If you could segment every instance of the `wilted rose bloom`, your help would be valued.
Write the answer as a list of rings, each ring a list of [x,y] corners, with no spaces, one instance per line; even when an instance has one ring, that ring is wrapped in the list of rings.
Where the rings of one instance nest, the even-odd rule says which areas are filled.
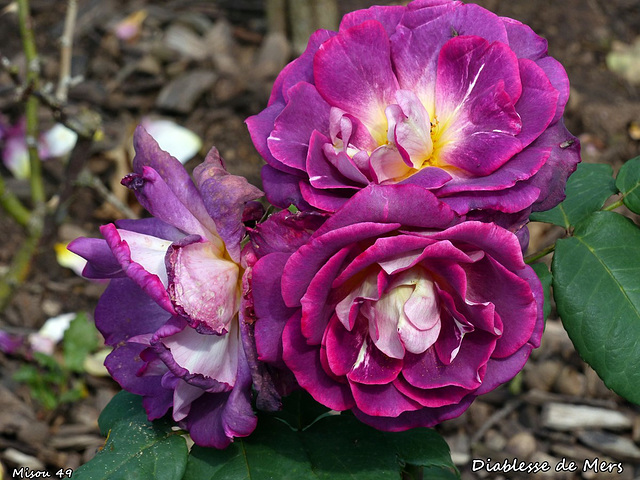
[[[338,32],[318,31],[311,38],[304,54],[285,68],[275,82],[267,109],[246,120],[255,146],[268,163],[261,172],[268,201],[283,208],[293,204],[304,210],[312,208],[333,213],[358,190],[369,184],[417,184],[433,192],[459,213],[485,221],[497,221],[515,231],[532,212],[550,209],[563,199],[565,182],[579,160],[579,143],[565,128],[561,117],[569,94],[569,82],[563,67],[547,54],[547,43],[527,26],[515,20],[499,17],[476,5],[446,0],[417,0],[406,6],[374,7],[345,15]]]
[[[325,406],[339,411],[351,409],[360,420],[383,430],[395,431],[421,426],[427,427],[461,414],[476,397],[513,378],[524,365],[532,349],[538,347],[543,330],[542,287],[534,271],[524,263],[516,235],[492,223],[464,221],[428,191],[415,185],[370,186],[361,190],[311,234],[307,225],[287,222],[280,217],[271,217],[252,234],[259,259],[252,270],[252,290],[256,317],[255,334],[259,358],[272,366],[291,369],[299,385]]]
[[[95,314],[96,324],[107,344],[115,347],[104,365],[125,390],[144,396],[143,404],[150,419],[162,417],[171,406],[173,418],[189,431],[196,444],[223,448],[235,437],[249,435],[257,422],[250,403],[251,376],[240,337],[239,317],[242,277],[240,242],[245,232],[241,219],[246,202],[261,196],[261,192],[243,179],[227,173],[215,148],[210,152],[204,163],[196,168],[193,182],[179,161],[160,149],[152,138],[139,126],[134,138],[136,152],[134,173],[124,178],[123,183],[134,191],[139,201],[154,217],[149,219],[120,221],[100,228],[105,240],[84,238],[73,241],[68,248],[88,260],[84,275],[90,278],[111,278],[110,284],[98,303]]]

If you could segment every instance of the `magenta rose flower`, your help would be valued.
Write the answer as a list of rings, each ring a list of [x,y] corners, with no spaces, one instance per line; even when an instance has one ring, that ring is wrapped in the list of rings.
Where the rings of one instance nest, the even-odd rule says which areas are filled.
[[[360,420],[383,430],[396,431],[420,426],[428,427],[463,413],[474,398],[513,378],[524,365],[532,349],[538,347],[543,330],[542,287],[533,270],[524,263],[516,235],[492,223],[462,220],[452,209],[424,188],[408,184],[383,186],[373,185],[359,191],[320,226],[309,232],[309,223],[284,221],[288,212],[270,218],[251,234],[259,257],[252,270],[252,290],[256,318],[255,335],[259,359],[272,366],[292,371],[299,385],[325,406],[338,411],[351,409]]]
[[[374,7],[345,15],[338,32],[318,31],[311,38],[304,54],[285,68],[275,82],[267,109],[246,120],[255,146],[268,164],[261,173],[267,198],[272,204],[285,208],[292,204],[303,210],[312,208],[334,213],[357,191],[370,184],[416,184],[431,191],[458,212],[485,221],[496,221],[515,230],[525,222],[530,212],[550,209],[564,199],[564,184],[579,162],[579,143],[565,128],[561,117],[569,94],[569,82],[563,67],[547,54],[547,43],[527,26],[515,20],[500,17],[476,5],[446,0],[416,0],[405,6]]]
[[[241,220],[246,203],[260,196],[261,192],[243,179],[227,173],[216,150],[212,149],[204,163],[195,169],[193,182],[179,161],[160,149],[155,141],[140,126],[135,135],[134,173],[124,178],[123,183],[134,191],[141,204],[152,214],[153,218],[120,221],[100,228],[105,240],[82,238],[69,244],[69,249],[87,259],[84,275],[90,278],[110,278],[109,286],[100,299],[95,314],[96,324],[108,344],[115,348],[104,363],[112,376],[126,390],[143,396],[143,404],[150,419],[162,417],[171,408],[173,417],[199,445],[224,448],[236,437],[248,436],[256,426],[256,419],[251,404],[251,371],[242,345],[240,321],[243,270],[240,245],[245,230]]]

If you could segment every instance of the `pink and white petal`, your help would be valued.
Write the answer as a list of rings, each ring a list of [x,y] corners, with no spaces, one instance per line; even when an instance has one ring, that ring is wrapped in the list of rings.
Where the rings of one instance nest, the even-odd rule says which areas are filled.
[[[133,173],[124,177],[121,182],[124,186],[132,190],[143,207],[155,217],[175,227],[188,234],[199,235],[219,244],[222,249],[222,243],[218,237],[215,225],[211,218],[200,210],[204,205],[200,196],[196,191],[197,198],[190,199],[187,205],[175,194],[174,190],[157,171],[150,167],[143,165],[141,174]],[[192,210],[197,211],[201,218],[196,217]]]
[[[414,289],[409,298],[404,305],[403,310],[405,316],[409,323],[420,331],[431,330],[437,327],[439,332],[440,317],[439,312],[440,310],[436,288],[430,275],[422,269],[412,269],[410,272],[419,271],[423,272],[421,276],[412,275],[414,284]],[[423,353],[413,351],[411,353]],[[437,339],[437,332],[435,334]]]
[[[399,88],[412,91],[415,93],[431,118],[435,118],[435,89],[438,53],[440,49],[434,46],[434,42],[444,44],[448,39],[449,32],[442,29],[435,28],[430,24],[422,24],[413,28],[408,28],[402,24],[397,27],[395,34],[391,36],[391,56],[398,80]]]
[[[546,162],[550,155],[551,148],[535,148],[530,146],[517,154],[501,167],[494,172],[488,175],[480,177],[455,177],[437,192],[440,197],[445,197],[451,194],[457,193],[481,191],[497,191],[512,187],[518,182],[529,179],[538,172]]]
[[[304,295],[300,301],[302,314],[301,321],[301,331],[311,344],[320,344],[330,319],[333,314],[334,307],[331,303],[329,296],[331,292],[331,284],[338,273],[342,268],[345,261],[351,250],[351,245],[343,248],[327,259],[312,279]],[[285,267],[285,274],[290,267],[288,263]],[[285,287],[285,283],[283,279],[283,292]]]
[[[438,167],[426,166],[421,169],[400,182],[400,184],[405,184],[410,183],[429,190],[435,190],[445,185],[452,180],[453,177],[443,169]]]
[[[527,181],[523,181],[510,188],[496,191],[477,191],[457,193],[441,199],[460,215],[471,214],[476,210],[483,211],[490,214],[491,210],[506,213],[515,213],[520,212],[530,207],[537,199],[541,197],[541,190],[531,182]]]
[[[352,369],[357,362],[361,350],[363,346],[367,341],[368,331],[365,321],[359,321],[355,329],[347,330],[335,316],[333,316],[330,321],[326,329],[322,346],[326,352],[327,364],[332,374],[338,377],[346,376]]]
[[[348,200],[353,193],[353,189],[317,189],[308,183],[303,181],[299,181],[298,186],[302,196],[304,204],[310,206],[309,209],[314,208],[323,212],[335,212],[341,208]]]
[[[464,388],[456,386],[450,386],[432,389],[423,389],[415,387],[407,382],[401,375],[393,384],[402,394],[428,408],[436,408],[459,403],[470,391]]]
[[[475,394],[482,395],[491,391],[514,378],[517,373],[521,371],[528,359],[533,348],[531,344],[527,343],[511,356],[504,358],[491,358],[487,363],[487,369],[483,380],[483,384],[476,390]]]
[[[377,301],[365,301],[360,310],[363,316],[369,320],[369,336],[377,348],[387,356],[398,359],[402,359],[405,354],[405,348],[399,337],[398,326],[399,319],[403,314],[403,306],[411,292],[411,287],[405,286],[400,286],[387,292]]]
[[[386,144],[377,148],[371,153],[370,160],[370,170],[375,182],[379,184],[390,183],[396,183],[403,179],[411,173],[412,168],[407,165],[401,154],[395,146],[391,144]]]
[[[451,386],[458,386],[473,391],[481,385],[484,372],[484,367],[488,361],[495,347],[496,337],[481,331],[475,331],[465,335],[462,345],[453,362],[447,365],[440,360],[435,348],[431,348],[424,353],[419,355],[407,353],[404,360],[403,376],[410,384],[418,388],[429,389]],[[443,317],[443,328],[445,328],[445,321]]]
[[[324,155],[323,156],[325,162],[327,162],[337,170],[344,178],[338,188],[345,188],[355,184],[356,188],[361,188],[371,182],[358,167],[352,158],[344,151],[336,151],[334,147],[328,143],[324,143],[322,147]],[[310,177],[312,183],[314,178],[308,166],[308,170]],[[323,188],[315,184],[316,188]]]
[[[313,71],[313,59],[320,46],[329,39],[336,35],[336,32],[322,29],[315,31],[310,37],[306,49],[300,57],[287,65],[278,76],[275,81],[268,104],[270,106],[275,103],[286,104],[289,100],[288,90],[299,82],[304,82],[313,83],[314,76]]]
[[[283,210],[270,216],[266,220],[258,224],[248,232],[255,252],[259,258],[272,253],[292,253],[306,243],[313,233],[326,219],[326,215],[311,211],[292,214],[287,210]]]
[[[391,6],[373,6],[367,9],[357,10],[346,14],[343,18],[340,24],[339,31],[343,31],[369,20],[374,20],[378,22],[382,25],[389,36],[393,34],[398,24],[402,18],[406,9],[404,6],[396,5]]]
[[[331,409],[341,411],[353,408],[355,404],[349,386],[345,384],[336,382],[323,368],[320,358],[320,346],[308,344],[300,329],[300,315],[295,315],[287,323],[283,332],[283,357],[288,367],[294,374],[300,386],[312,395],[315,400]]]
[[[188,211],[191,217],[195,218],[206,230],[215,233],[215,226],[209,215],[193,181],[180,162],[165,151],[161,150],[156,141],[139,125],[134,133],[134,146],[136,153],[134,160],[134,171],[139,175],[146,176],[149,168],[163,180],[157,187],[165,189],[162,183],[171,191],[171,197],[163,198],[164,192],[158,192],[157,196],[152,193],[147,194],[145,185],[145,195],[150,195],[148,206],[143,204],[152,215],[161,219],[166,215],[175,220],[180,221],[179,214],[172,214],[178,209]],[[167,220],[167,223],[171,224],[190,234],[200,234],[197,230],[186,229]],[[173,206],[169,204],[175,200],[178,200]],[[159,181],[153,174],[151,179]],[[159,202],[156,208],[153,202]],[[193,220],[189,219],[190,225]]]
[[[172,242],[147,235],[116,228],[116,232],[121,242],[126,242],[130,251],[130,261],[137,263],[150,274],[156,276],[161,279],[162,283],[166,286],[168,282],[167,272],[164,259],[167,252]],[[106,240],[111,245],[114,240],[111,234],[112,230],[104,227],[100,229],[105,237],[109,234],[110,238]]]
[[[189,319],[190,326],[204,333],[212,333],[221,334],[226,332],[237,314],[240,302],[239,275],[239,266],[235,263],[222,258],[209,242],[198,242],[184,245],[174,244],[167,253],[167,264],[169,268],[169,280],[168,291],[174,304],[174,308],[182,315]]]
[[[288,89],[289,102],[275,120],[274,127],[267,140],[267,144],[270,151],[275,158],[285,165],[300,170],[304,170],[309,149],[309,140],[314,131],[321,132],[325,137],[330,134],[328,130],[330,106],[320,95],[314,86],[305,82],[301,82]]]
[[[376,300],[380,298],[379,277],[375,271],[367,275],[357,287],[350,290],[348,294],[334,307],[335,314],[346,330],[351,331],[354,327],[357,318],[364,300]],[[332,288],[336,288],[336,283],[338,279],[333,282]]]
[[[315,189],[356,188],[369,183],[367,178],[361,173],[344,151],[337,151],[326,136],[318,131],[313,131],[309,143],[309,147],[306,162],[306,170],[309,176],[309,182]]]
[[[561,120],[547,129],[531,146],[535,147],[551,147],[549,158],[534,177],[527,182],[540,189],[540,194],[537,200],[533,205],[533,211],[543,211],[553,208],[565,198],[565,188],[567,179],[575,170],[580,160],[580,141],[568,131]]]
[[[537,138],[548,126],[553,120],[558,108],[559,94],[558,90],[553,87],[544,71],[533,61],[526,59],[519,59],[523,92],[515,107],[522,120],[522,129],[516,137],[521,141],[523,146],[527,146]]]
[[[119,229],[112,224],[101,226],[100,230],[116,258],[129,278],[133,280],[152,298],[163,308],[171,314],[175,313],[169,296],[166,291],[166,286],[168,282],[164,258],[170,242],[153,237]]]
[[[212,394],[206,393],[192,403],[188,417],[182,423],[188,430],[195,443],[199,445],[213,447],[220,449],[224,448],[230,444],[234,437],[246,437],[256,428],[257,420],[251,404],[251,376],[244,351],[241,347],[238,351],[238,369],[237,380],[232,391]]]
[[[537,322],[537,304],[528,282],[510,271],[490,257],[486,257],[475,264],[465,266],[468,278],[468,300],[475,302],[480,302],[489,300],[495,305],[496,311],[503,323],[502,334],[496,346],[492,356],[496,358],[502,358],[512,355],[526,343],[531,337]]]
[[[191,374],[200,375],[208,379],[233,387],[236,380],[238,364],[238,348],[240,348],[237,322],[233,322],[230,326],[229,333],[222,335],[203,335],[190,328],[186,328],[175,334],[161,339],[162,344],[170,351],[176,365]]]
[[[398,323],[398,334],[404,346],[406,351],[415,354],[422,354],[433,345],[438,339],[441,329],[441,325],[438,320],[433,327],[421,330],[417,328],[409,321],[406,315],[401,317]],[[437,319],[440,319],[439,313]]]
[[[150,217],[149,218],[135,219],[121,219],[115,221],[115,225],[120,229],[136,232],[142,234],[153,236],[159,238],[176,242],[185,237],[185,234],[173,226],[156,218]]]
[[[520,58],[526,58],[532,60],[537,60],[543,58],[547,53],[547,41],[535,33],[529,26],[518,21],[507,17],[500,17],[503,23],[507,33],[509,46],[516,54]]]
[[[260,295],[254,295],[254,306],[256,315],[258,319],[255,325],[255,336],[257,352],[261,361],[284,367],[282,356],[282,332],[287,320],[295,313],[297,309],[289,308],[283,302],[280,283],[283,268],[290,255],[286,253],[274,253],[261,258],[254,266],[252,272],[252,287]]]
[[[384,112],[386,106],[392,103],[398,86],[391,64],[389,38],[381,24],[374,20],[369,20],[341,32],[321,45],[314,58],[314,74],[315,84],[319,92],[330,105],[335,106],[355,116],[365,124],[376,141],[380,144],[386,139],[387,122]]]
[[[245,228],[242,219],[246,204],[261,197],[263,193],[257,188],[249,183],[244,177],[229,174],[226,170],[217,149],[213,148],[208,153],[204,162],[194,169],[194,176],[201,196],[210,219],[214,222],[216,230],[220,238],[215,238],[213,243],[217,246],[221,238],[231,258],[236,262],[240,263],[240,244],[245,232]]]
[[[273,205],[282,208],[287,208],[293,204],[299,209],[303,211],[312,209],[310,205],[303,197],[300,186],[301,177],[294,175],[290,175],[269,165],[264,165],[261,170],[261,176],[266,198]]]
[[[536,60],[536,64],[544,71],[552,85],[559,93],[556,113],[551,122],[552,124],[560,120],[564,112],[564,108],[568,100],[570,92],[570,86],[567,74],[562,64],[555,59],[549,56]]]
[[[394,384],[374,385],[366,385],[354,382],[350,382],[351,390],[358,409],[368,415],[386,417],[396,417],[404,412],[413,411],[423,408],[420,404],[410,399],[397,390]]]
[[[458,312],[450,299],[444,294],[441,298],[441,335],[434,347],[440,362],[444,365],[449,366],[455,361],[462,347],[465,336],[475,330],[471,322]],[[467,344],[464,348],[469,348]],[[438,292],[442,294],[447,292]],[[491,332],[496,337],[495,333]]]
[[[251,139],[256,149],[262,158],[271,166],[281,171],[295,175],[302,174],[299,170],[287,166],[283,164],[272,155],[267,143],[272,131],[274,127],[275,120],[285,107],[285,103],[276,103],[269,106],[258,114],[248,117],[245,121],[249,131]]]
[[[436,198],[432,193],[416,185],[405,184],[401,185],[370,185],[359,191],[334,215],[330,217],[316,233],[315,237],[346,225],[356,224],[360,222],[395,223],[404,227],[435,228],[444,228],[459,220],[448,206]],[[419,205],[421,208],[406,208],[410,205]],[[429,211],[431,215],[424,215],[424,211]]]
[[[3,162],[6,168],[11,171],[14,177],[18,179],[26,179],[30,177],[30,169],[29,156],[25,138],[24,136],[11,136],[5,140],[2,154]]]
[[[201,388],[190,384],[179,378],[178,381],[174,388],[172,417],[176,421],[181,421],[187,416],[190,410],[191,404],[194,401],[206,392]]]
[[[496,85],[502,84],[509,101],[513,104],[519,99],[522,90],[519,70],[518,59],[505,43],[489,43],[486,39],[476,36],[457,36],[448,41],[440,51],[438,61],[436,85],[436,111],[440,122],[450,121],[453,116],[469,102],[488,91],[493,91]]]
[[[404,115],[399,122],[397,120],[393,130],[393,136],[392,140],[396,145],[408,165],[416,169],[420,169],[426,160],[430,158],[433,151],[433,144],[430,131],[431,127],[429,115],[415,93],[407,90],[399,90],[396,94],[396,100]],[[391,133],[392,127],[389,121],[389,129]]]
[[[399,224],[383,224],[368,222],[362,222],[353,225],[349,225],[331,230],[318,236],[319,228],[309,242],[296,251],[289,259],[285,267],[282,282],[282,291],[285,304],[290,307],[295,307],[301,305],[301,300],[308,290],[309,285],[323,265],[333,256],[343,248],[356,244],[362,240],[384,234],[397,228]],[[334,278],[326,279],[332,282]]]
[[[79,237],[68,244],[67,249],[71,252],[87,260],[87,262],[83,270],[82,274],[85,278],[94,279],[102,279],[124,277],[125,275],[121,266],[114,256],[105,239]]]
[[[153,420],[164,416],[172,405],[173,391],[161,386],[161,375],[140,376],[137,371],[140,363],[140,354],[148,347],[138,344],[125,343],[116,347],[107,357],[105,361],[105,366],[110,374],[122,388],[132,393],[144,396],[143,405],[149,418]]]
[[[170,319],[170,314],[136,284],[132,279],[126,278],[113,278],[98,301],[95,312],[95,322],[107,345],[115,346],[129,340],[134,337],[155,332]]]

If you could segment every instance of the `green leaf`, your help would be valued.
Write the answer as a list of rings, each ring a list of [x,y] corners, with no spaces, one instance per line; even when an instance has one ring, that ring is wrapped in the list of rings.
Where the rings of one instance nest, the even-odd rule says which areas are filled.
[[[566,188],[566,199],[557,206],[547,212],[538,212],[531,214],[530,219],[534,221],[552,223],[568,229],[575,225],[590,214],[600,209],[608,198],[617,192],[611,165],[581,163],[568,180]]]
[[[552,276],[547,266],[543,263],[537,263],[531,265],[541,282],[544,294],[544,318],[546,322],[546,320],[550,314],[551,310],[551,292]]]
[[[313,399],[310,394],[303,390],[298,390],[283,399],[283,405],[281,410],[273,415],[283,420],[294,430],[304,430],[331,410],[324,406]]]
[[[350,415],[334,415],[317,422],[304,433],[301,438],[318,478],[325,480],[342,480],[351,479],[374,480],[385,480],[399,476],[400,468],[396,454],[383,433],[365,425]]]
[[[98,348],[98,333],[94,324],[90,322],[85,313],[79,312],[64,333],[63,348],[65,366],[69,369],[76,372],[84,372],[84,361],[88,354]]]
[[[109,434],[105,444],[92,460],[78,468],[73,475],[73,479],[88,480],[178,480],[182,478],[186,468],[188,451],[185,439],[171,429],[171,423],[162,420],[149,422],[139,400],[134,400],[135,395],[119,393],[105,409],[99,420],[101,431],[107,430]]]
[[[105,407],[99,417],[98,424],[100,431],[103,436],[108,436],[110,431],[118,422],[131,420],[137,422],[142,422],[148,418],[142,406],[142,397],[123,390],[117,393]]]
[[[552,264],[554,295],[559,313],[566,329],[577,350],[585,361],[591,365],[608,387],[632,402],[640,404],[640,229],[627,218],[613,212],[597,212],[575,227],[574,237],[558,240]]]
[[[193,448],[187,464],[184,480],[200,480],[204,479],[225,480],[255,480],[280,479],[285,480],[318,479],[312,469],[298,433],[276,418],[263,415],[259,420],[257,429],[247,439],[238,439],[225,450],[206,449],[198,447]]]
[[[265,480],[269,479],[298,480],[385,480],[391,478],[399,478],[402,467],[408,464],[425,466],[434,474],[423,478],[458,479],[457,471],[452,463],[448,447],[442,438],[433,430],[421,429],[400,433],[384,433],[367,426],[348,414],[324,416],[304,430],[294,430],[280,419],[272,415],[260,414],[256,431],[248,438],[238,439],[224,451],[193,447],[187,463],[187,468],[183,480]]]
[[[408,464],[449,469],[455,469],[454,465],[451,459],[449,447],[444,439],[435,430],[426,428],[417,428],[403,432],[385,433],[387,439],[394,447],[394,449],[401,461]]]
[[[637,214],[640,214],[640,155],[626,162],[621,168],[616,179],[616,186],[624,196],[623,201],[626,206],[632,211]]]

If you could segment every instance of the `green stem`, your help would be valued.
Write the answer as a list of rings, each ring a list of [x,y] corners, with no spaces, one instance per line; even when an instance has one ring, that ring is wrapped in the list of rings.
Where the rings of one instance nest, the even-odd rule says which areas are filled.
[[[615,202],[611,204],[606,207],[602,208],[602,211],[609,211],[614,210],[614,209],[624,205],[624,194],[620,199]]]
[[[8,271],[0,283],[0,312],[2,312],[9,302],[16,287],[23,283],[26,279],[30,270],[31,260],[35,253],[38,247],[40,236],[29,236],[25,241],[13,259]]]
[[[36,209],[45,202],[45,195],[42,177],[41,164],[37,149],[38,133],[38,113],[39,101],[37,97],[30,94],[26,101],[25,113],[26,119],[26,141],[29,153],[30,167],[30,180],[31,196]],[[35,45],[32,20],[30,13],[28,0],[18,0],[18,16],[20,29],[27,66],[27,72],[26,77],[28,88],[32,90],[39,90],[39,61]]]
[[[0,176],[0,206],[19,224],[24,227],[27,227],[30,221],[31,213],[14,194],[6,189],[6,185],[3,177]]]
[[[538,252],[528,256],[524,259],[526,264],[530,264],[552,252],[555,250],[555,243],[554,243],[543,249]]]
[[[32,258],[36,253],[43,233],[45,212],[45,194],[37,142],[38,138],[38,114],[39,100],[35,95],[29,94],[25,105],[26,127],[26,141],[28,149],[30,165],[30,186],[33,211],[29,212],[26,208],[16,206],[21,205],[13,195],[4,192],[4,181],[1,190],[0,195],[3,207],[20,223],[27,229],[27,237],[14,257],[7,272],[0,281],[0,313],[7,306],[15,289],[26,280],[30,270]],[[38,90],[39,78],[39,62],[35,45],[32,21],[30,13],[28,0],[17,0],[18,8],[18,18],[25,56],[27,64],[27,92]]]

